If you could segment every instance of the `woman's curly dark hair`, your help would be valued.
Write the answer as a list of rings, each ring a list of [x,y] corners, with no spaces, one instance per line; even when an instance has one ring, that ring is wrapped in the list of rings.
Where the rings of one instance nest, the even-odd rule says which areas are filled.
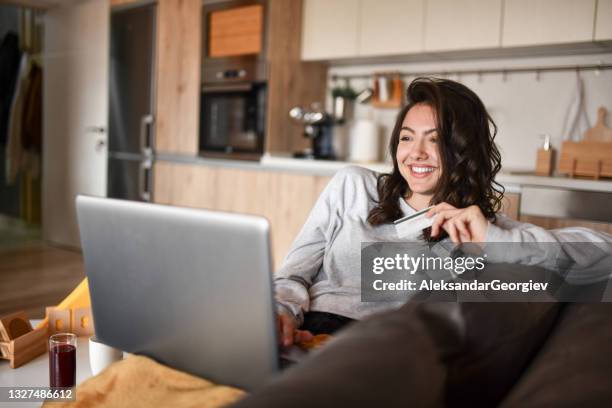
[[[494,180],[501,167],[501,156],[494,142],[498,129],[478,96],[464,85],[451,80],[421,77],[412,81],[407,90],[407,105],[399,112],[389,144],[389,151],[393,161],[393,172],[378,176],[377,188],[380,199],[377,204],[369,213],[368,222],[374,226],[392,222],[403,215],[399,205],[399,197],[409,197],[411,193],[407,183],[400,173],[396,156],[402,124],[408,111],[417,104],[428,104],[434,111],[437,124],[439,153],[442,163],[442,171],[431,204],[446,202],[458,208],[464,208],[476,204],[488,220],[495,221],[496,213],[500,209],[504,188]],[[430,231],[426,231],[425,238],[431,241]]]

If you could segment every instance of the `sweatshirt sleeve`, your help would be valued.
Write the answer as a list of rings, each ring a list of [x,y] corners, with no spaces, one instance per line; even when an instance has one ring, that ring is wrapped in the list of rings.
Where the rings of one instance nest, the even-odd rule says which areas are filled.
[[[571,227],[551,230],[547,230],[532,224],[515,221],[504,215],[498,215],[497,221],[493,224],[489,224],[486,236],[486,249],[489,256],[489,261],[515,263],[533,266],[538,266],[558,272],[563,271],[571,282],[591,283],[603,279],[609,279],[612,266],[612,235],[581,227]],[[494,243],[513,243],[509,245],[498,245]]]
[[[345,180],[350,169],[342,169],[334,175],[317,200],[301,230],[292,244],[280,268],[277,272],[274,279],[276,299],[279,311],[289,312],[294,318],[298,327],[303,323],[303,313],[309,310],[310,302],[309,289],[322,266],[326,248],[329,244],[335,228],[342,219],[343,206],[343,192]]]

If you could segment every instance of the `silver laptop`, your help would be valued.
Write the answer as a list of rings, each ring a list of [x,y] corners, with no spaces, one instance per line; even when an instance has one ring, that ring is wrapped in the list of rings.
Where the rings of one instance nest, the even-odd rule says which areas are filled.
[[[82,247],[89,284],[96,336],[101,342],[125,351],[148,356],[164,364],[208,379],[215,382],[252,390],[266,383],[280,367],[276,334],[276,318],[274,310],[268,223],[264,218],[253,216],[174,207],[119,200],[78,196],[76,200]]]

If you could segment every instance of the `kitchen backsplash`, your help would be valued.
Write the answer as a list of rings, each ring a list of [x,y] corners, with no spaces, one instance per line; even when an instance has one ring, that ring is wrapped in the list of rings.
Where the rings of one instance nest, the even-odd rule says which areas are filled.
[[[550,134],[552,146],[558,151],[563,139],[562,132],[565,118],[576,102],[577,86],[576,71],[542,72],[538,76],[535,72],[479,75],[473,74],[457,76],[452,70],[495,69],[504,69],[524,67],[540,67],[601,64],[612,64],[612,54],[571,55],[570,56],[503,59],[476,59],[461,61],[406,63],[392,64],[331,66],[328,73],[329,90],[335,85],[331,79],[333,75],[369,74],[376,72],[396,71],[407,72],[449,72],[447,78],[460,81],[473,90],[481,97],[498,127],[497,143],[502,153],[504,170],[529,170],[535,169],[536,152],[543,142],[540,134]],[[583,82],[583,98],[590,125],[594,126],[597,116],[597,108],[602,105],[612,112],[612,70],[579,71]],[[392,129],[398,109],[380,109],[365,105],[355,104],[354,119],[371,119],[378,123],[385,146]],[[371,79],[350,79],[350,85],[358,92],[371,85]],[[339,137],[348,137],[348,125],[338,131]],[[329,95],[325,105],[331,110],[332,102]],[[405,78],[406,86],[413,77]],[[612,125],[612,119],[608,118],[607,125]]]

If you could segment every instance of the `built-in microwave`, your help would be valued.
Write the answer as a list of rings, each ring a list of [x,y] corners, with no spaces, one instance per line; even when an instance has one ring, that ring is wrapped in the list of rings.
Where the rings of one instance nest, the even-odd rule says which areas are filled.
[[[204,2],[203,17],[202,87],[200,105],[200,154],[207,156],[231,156],[235,158],[258,160],[263,152],[266,132],[267,68],[265,55],[266,35],[266,0],[238,0],[210,3]]]

